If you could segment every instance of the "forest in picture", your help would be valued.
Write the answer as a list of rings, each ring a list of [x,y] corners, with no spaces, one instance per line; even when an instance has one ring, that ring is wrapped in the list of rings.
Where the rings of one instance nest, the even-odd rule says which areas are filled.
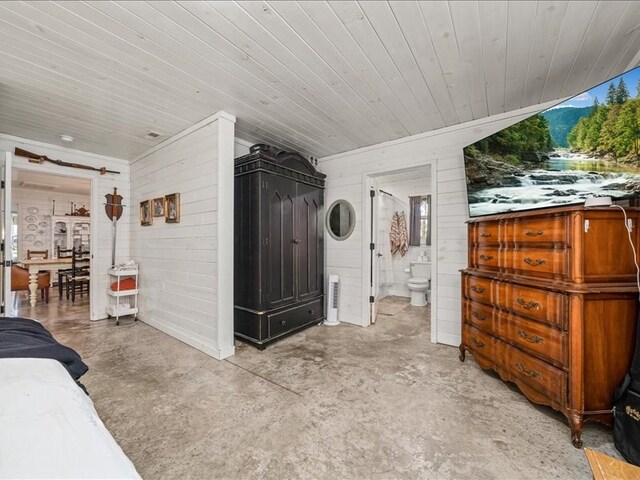
[[[640,66],[619,76],[580,94],[554,107],[528,118],[464,148],[465,167],[470,215],[474,216],[583,202],[587,197],[610,196],[616,201],[632,201],[635,205],[640,197]]]
[[[640,154],[640,96],[640,79],[636,87],[636,98],[632,98],[623,76],[616,85],[610,82],[606,97],[606,103],[601,104],[595,96],[593,106],[588,115],[581,118],[567,136],[568,146],[575,151],[612,155],[616,159],[625,158],[629,160],[637,161]]]

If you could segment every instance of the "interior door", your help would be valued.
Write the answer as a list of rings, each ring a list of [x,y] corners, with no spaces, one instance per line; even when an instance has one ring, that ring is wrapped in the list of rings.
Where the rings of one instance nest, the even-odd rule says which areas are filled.
[[[0,207],[1,214],[0,239],[2,247],[1,249],[2,273],[0,276],[1,288],[0,310],[3,316],[14,316],[11,300],[11,262],[12,258],[11,243],[11,230],[12,226],[11,211],[11,179],[12,157],[10,152],[1,152],[0,157],[0,174],[1,184]]]
[[[378,193],[373,184],[370,185],[370,208],[371,212],[370,221],[370,297],[370,324],[376,323],[377,312],[379,291],[379,252],[377,248],[378,242],[378,215],[379,211],[378,198]]]

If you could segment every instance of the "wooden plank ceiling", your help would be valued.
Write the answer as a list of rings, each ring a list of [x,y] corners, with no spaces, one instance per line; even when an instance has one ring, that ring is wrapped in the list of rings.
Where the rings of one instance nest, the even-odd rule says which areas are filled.
[[[323,156],[460,123],[576,94],[640,64],[640,2],[481,1],[421,2],[409,1],[275,2],[0,2],[0,132],[61,145],[60,133],[75,136],[74,148],[128,159],[221,109],[237,116],[237,136],[252,142],[266,142],[314,156]],[[151,130],[162,135],[156,142],[142,138]]]

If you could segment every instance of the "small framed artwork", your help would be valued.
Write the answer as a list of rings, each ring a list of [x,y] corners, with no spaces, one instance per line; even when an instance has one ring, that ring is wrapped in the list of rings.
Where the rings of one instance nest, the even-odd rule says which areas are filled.
[[[153,217],[161,217],[165,216],[165,199],[164,197],[160,197],[158,198],[154,198],[152,202],[153,212]]]
[[[173,194],[165,195],[165,223],[179,223],[180,219],[180,193],[174,193]]]
[[[148,226],[152,224],[153,217],[152,214],[152,209],[151,200],[147,200],[140,202],[140,221],[142,226]]]

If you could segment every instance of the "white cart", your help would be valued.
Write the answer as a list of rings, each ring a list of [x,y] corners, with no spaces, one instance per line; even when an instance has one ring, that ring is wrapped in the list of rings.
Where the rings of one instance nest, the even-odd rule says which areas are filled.
[[[134,321],[137,321],[139,284],[138,281],[138,265],[125,265],[123,266],[116,266],[108,270],[109,280],[107,291],[109,298],[109,302],[106,309],[109,318],[116,317],[116,325],[119,325],[119,317],[123,316],[134,315]],[[135,280],[136,289],[120,290],[120,281],[130,277]],[[117,289],[113,291],[111,284],[116,283]]]

